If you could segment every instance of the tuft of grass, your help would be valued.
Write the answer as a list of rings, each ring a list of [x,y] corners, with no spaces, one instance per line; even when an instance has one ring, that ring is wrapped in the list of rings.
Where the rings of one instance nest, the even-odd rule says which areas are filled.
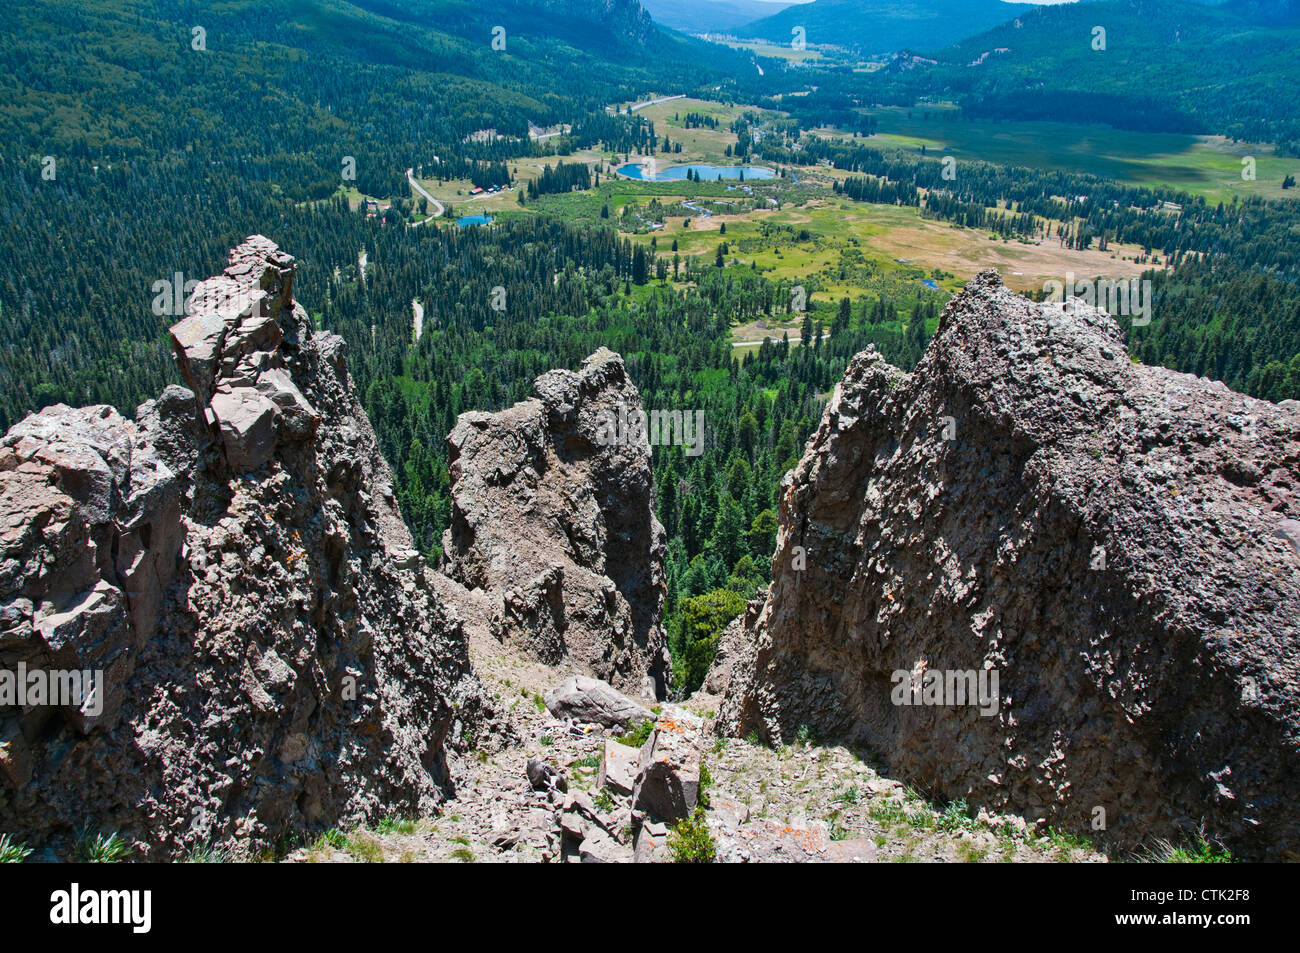
[[[344,850],[347,846],[347,837],[343,832],[337,829],[331,828],[320,835],[311,847],[312,850],[322,850],[329,848]]]
[[[829,840],[834,841],[840,841],[850,839],[850,831],[843,824],[840,819],[840,814],[837,810],[827,820]]]
[[[674,863],[712,863],[716,858],[716,846],[704,816],[704,810],[698,807],[691,817],[683,820],[673,827],[668,836],[667,845]]]
[[[472,851],[465,847],[461,847],[451,851],[451,857],[465,863],[471,863],[475,861],[475,856]]]
[[[654,729],[655,722],[649,718],[642,721],[629,731],[618,737],[616,741],[629,746],[639,748],[647,741]]]
[[[883,826],[891,828],[902,823],[910,823],[911,815],[903,805],[892,799],[887,798],[870,804],[868,808],[868,816],[875,822]]]
[[[0,863],[20,863],[33,852],[25,843],[15,842],[9,834],[2,834],[0,838]]]
[[[412,834],[418,830],[418,824],[416,820],[392,817],[385,817],[378,824],[375,829],[379,834]]]
[[[115,863],[124,860],[129,853],[129,845],[116,833],[108,835],[86,831],[80,835],[73,847],[73,857],[76,861],[86,863]]]
[[[364,833],[358,833],[346,839],[346,850],[357,860],[366,863],[378,863],[383,861],[384,855],[382,846],[378,840]]]
[[[1202,836],[1197,838],[1194,844],[1178,847],[1163,841],[1158,844],[1156,854],[1158,860],[1165,863],[1186,863],[1197,864],[1220,863],[1236,863],[1230,851],[1221,846],[1210,842]]]
[[[1055,851],[1058,859],[1067,862],[1071,860],[1075,851],[1085,851],[1089,852],[1097,850],[1096,846],[1088,839],[1080,835],[1054,829],[1049,827],[1042,838],[1047,841]]]
[[[203,844],[192,848],[185,854],[181,862],[189,864],[220,863],[229,862],[229,856],[226,851],[216,848],[209,844]]]

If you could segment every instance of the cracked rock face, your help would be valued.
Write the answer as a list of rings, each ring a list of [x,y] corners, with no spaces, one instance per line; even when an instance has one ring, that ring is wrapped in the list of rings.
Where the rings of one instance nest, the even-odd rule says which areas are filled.
[[[873,752],[895,773],[937,796],[960,798],[1134,847],[1162,838],[1184,841],[1203,831],[1245,858],[1296,858],[1300,849],[1300,812],[1293,793],[1300,762],[1300,579],[1300,411],[1234,394],[1221,384],[1127,361],[1114,319],[1081,303],[1036,305],[1008,291],[988,272],[949,305],[924,359],[911,376],[887,365],[872,349],[854,358],[798,468],[785,481],[771,591],[730,656],[720,730],[789,741],[805,724],[821,737],[849,740]],[[949,673],[998,674],[995,703],[963,704]],[[939,673],[952,691],[923,692]]]
[[[493,603],[493,633],[549,665],[568,665],[642,697],[663,698],[667,690],[670,670],[663,627],[665,532],[653,514],[653,477],[647,440],[612,440],[609,422],[640,410],[640,399],[620,356],[603,348],[587,359],[581,372],[553,371],[536,380],[533,397],[499,413],[465,413],[449,436],[452,488],[451,526],[444,537],[447,574],[470,590],[482,590]]]
[[[284,836],[393,813],[430,811],[451,790],[449,755],[477,729],[482,706],[459,622],[434,593],[395,506],[391,477],[352,386],[339,337],[315,331],[292,295],[293,259],[256,235],[234,250],[225,273],[198,286],[190,315],[171,332],[187,388],[171,387],[128,420],[110,407],[50,407],[16,425],[0,442],[0,668],[103,670],[104,695],[70,707],[0,705],[0,829],[60,857],[83,827],[120,833],[135,843],[135,856],[164,857],[211,845],[269,846]]]

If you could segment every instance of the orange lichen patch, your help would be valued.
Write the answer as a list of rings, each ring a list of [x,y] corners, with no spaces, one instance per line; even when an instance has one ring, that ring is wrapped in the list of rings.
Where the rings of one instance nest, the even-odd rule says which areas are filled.
[[[657,722],[656,727],[658,730],[675,734],[686,734],[689,729],[685,726],[679,724],[670,717],[666,717]]]

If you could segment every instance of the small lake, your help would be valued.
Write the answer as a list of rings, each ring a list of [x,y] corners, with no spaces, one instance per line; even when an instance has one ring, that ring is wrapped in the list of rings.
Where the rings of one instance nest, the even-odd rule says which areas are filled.
[[[940,285],[932,279],[923,279],[921,283],[927,287],[934,290],[942,290]]]
[[[618,169],[619,173],[629,178],[646,181],[685,181],[689,172],[696,173],[703,182],[715,181],[720,177],[726,180],[761,180],[775,178],[775,172],[771,169],[753,166],[733,166],[723,167],[707,164],[694,164],[661,168],[654,177],[647,174],[640,164],[627,164]]]
[[[459,217],[456,224],[460,227],[464,227],[486,225],[491,224],[493,220],[491,216],[480,214]]]

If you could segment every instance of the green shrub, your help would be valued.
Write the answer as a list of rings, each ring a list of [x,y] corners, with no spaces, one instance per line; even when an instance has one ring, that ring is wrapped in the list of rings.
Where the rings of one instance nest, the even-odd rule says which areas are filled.
[[[714,659],[722,632],[730,622],[745,610],[745,599],[740,595],[728,589],[716,589],[703,595],[683,600],[680,612],[680,654],[674,661],[674,676],[685,692],[690,693],[699,689]]]
[[[655,723],[652,719],[645,719],[639,723],[632,729],[617,738],[620,743],[633,747],[640,748],[648,739],[653,731]]]
[[[675,863],[713,863],[716,857],[716,847],[704,816],[703,808],[697,808],[691,817],[679,822],[670,832],[666,843]]]
[[[944,807],[940,814],[938,825],[942,830],[954,831],[974,828],[976,826],[966,799],[961,798],[950,802]]]

